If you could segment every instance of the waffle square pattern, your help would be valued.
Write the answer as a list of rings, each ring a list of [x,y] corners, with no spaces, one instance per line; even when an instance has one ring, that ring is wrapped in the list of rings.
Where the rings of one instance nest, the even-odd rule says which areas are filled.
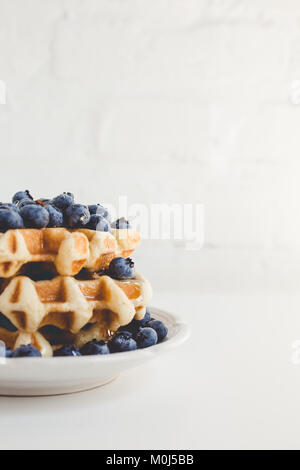
[[[42,230],[32,229],[9,230],[0,234],[0,277],[9,278],[17,274],[23,266],[29,263],[43,262],[52,263],[58,275],[75,276],[83,267],[93,272],[107,268],[112,259],[118,256],[127,257],[131,255],[140,242],[140,234],[134,230],[115,229],[111,232],[103,232],[84,229],[72,230],[64,228],[47,228]]]
[[[77,280],[73,277],[59,276],[47,281],[35,281],[25,276],[17,276],[8,282],[3,283],[0,298],[0,313],[11,323],[13,331],[0,327],[0,339],[14,347],[20,344],[39,344],[41,350],[47,355],[52,355],[52,349],[43,334],[44,327],[51,326],[64,332],[65,338],[72,338],[72,342],[81,346],[92,339],[103,339],[107,337],[121,326],[129,323],[134,318],[138,319],[143,318],[148,303],[152,295],[152,290],[149,282],[138,273],[134,279],[129,279],[122,281],[115,280],[105,275],[101,276],[97,279],[87,280]]]

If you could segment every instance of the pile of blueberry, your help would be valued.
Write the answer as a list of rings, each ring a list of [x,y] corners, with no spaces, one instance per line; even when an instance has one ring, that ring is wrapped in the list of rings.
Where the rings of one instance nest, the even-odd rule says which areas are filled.
[[[122,218],[110,223],[110,216],[107,209],[99,204],[89,205],[75,204],[73,193],[65,192],[51,199],[46,199],[42,198],[37,200],[33,198],[28,190],[17,192],[12,199],[12,203],[0,203],[0,232],[4,232],[10,229],[32,228],[41,229],[48,227],[85,228],[101,231],[108,232],[113,228],[122,229],[126,229],[130,228],[130,224],[126,219]]]
[[[108,342],[93,340],[86,344],[80,349],[72,345],[67,345],[55,351],[53,355],[57,357],[68,356],[80,356],[99,355],[112,353],[129,351],[139,349],[147,348],[163,341],[169,331],[163,322],[151,318],[148,308],[145,317],[141,320],[133,320],[127,325],[120,328]],[[6,357],[16,358],[25,357],[41,357],[40,351],[32,345],[24,345],[13,351],[6,349]]]

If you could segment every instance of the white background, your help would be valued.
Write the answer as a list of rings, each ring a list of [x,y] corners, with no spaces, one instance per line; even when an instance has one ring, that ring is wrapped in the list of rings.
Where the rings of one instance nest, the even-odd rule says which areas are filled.
[[[140,396],[154,396],[161,414],[169,405],[168,420],[174,411],[184,410],[187,401],[199,411],[190,414],[180,438],[168,440],[168,431],[161,437],[161,447],[276,446],[296,446],[291,409],[297,415],[299,390],[298,369],[290,364],[291,342],[300,336],[300,323],[297,316],[300,284],[299,148],[300,86],[300,2],[295,0],[0,0],[0,79],[7,84],[7,104],[0,107],[1,198],[8,199],[16,190],[28,188],[38,197],[52,195],[65,190],[73,191],[81,202],[118,202],[118,195],[127,195],[129,203],[204,203],[206,246],[200,251],[189,251],[174,241],[145,241],[136,255],[137,268],[152,281],[156,294],[152,303],[172,308],[183,316],[196,317],[193,327],[210,346],[205,348],[196,340],[183,352],[190,374],[181,382],[174,362],[169,357],[170,377],[160,376],[160,383],[174,383],[175,403],[151,390],[151,378],[140,389]],[[66,409],[83,406],[79,396],[67,402]],[[217,331],[224,323],[222,342],[213,335],[212,317]],[[137,445],[149,447],[158,445],[155,438],[145,441],[140,437]],[[43,406],[33,399],[33,405],[42,423]],[[134,447],[134,443],[120,438],[118,446]],[[15,430],[24,409],[17,405]],[[240,336],[234,335],[237,320],[242,331]],[[232,348],[225,362],[224,344]],[[194,399],[181,395],[182,389],[190,391]],[[205,415],[199,412],[201,404],[211,411]],[[279,399],[271,410],[269,396]],[[284,424],[290,429],[288,438],[282,434]],[[211,347],[220,361],[212,360]],[[270,367],[270,343],[274,361]],[[247,347],[246,360],[242,352],[244,343]],[[9,418],[13,399],[6,411]],[[203,431],[197,433],[196,420]],[[54,400],[50,411],[56,413]]]

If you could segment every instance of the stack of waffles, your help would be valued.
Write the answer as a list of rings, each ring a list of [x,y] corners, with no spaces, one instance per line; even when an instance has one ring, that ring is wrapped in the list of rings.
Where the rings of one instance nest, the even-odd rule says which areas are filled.
[[[37,229],[26,228],[6,231],[0,235],[0,340],[4,341],[8,347],[14,350],[22,345],[31,344],[40,350],[43,357],[52,356],[54,351],[69,343],[79,347],[94,339],[108,340],[120,326],[126,325],[135,318],[140,319],[144,317],[147,305],[152,295],[151,287],[148,281],[138,274],[132,279],[116,280],[105,274],[111,260],[116,257],[129,257],[140,243],[140,234],[132,229],[112,229],[110,233],[86,229],[51,228]]]

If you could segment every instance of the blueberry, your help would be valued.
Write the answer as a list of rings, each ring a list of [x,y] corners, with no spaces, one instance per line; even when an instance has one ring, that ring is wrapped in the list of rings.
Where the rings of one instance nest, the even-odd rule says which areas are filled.
[[[133,332],[128,330],[127,330],[123,329],[125,330],[121,330],[123,331],[121,332],[123,336],[125,336],[127,339],[132,338],[133,338]],[[115,336],[116,338],[116,335],[120,333],[120,331],[118,331]]]
[[[151,318],[151,317],[149,309],[147,307],[145,315],[143,319],[139,321],[141,327],[145,327],[148,321],[149,322]]]
[[[133,278],[135,274],[134,267],[134,262],[130,259],[132,258],[126,258],[119,257],[115,258],[111,261],[107,272],[109,276],[113,277],[111,278],[122,280],[122,279]]]
[[[127,332],[131,333],[132,336],[135,336],[139,330],[140,328],[139,322],[135,320],[132,320],[129,324],[122,326],[118,329],[118,332]]]
[[[18,348],[14,351],[12,352],[11,356],[12,358],[31,357],[41,357],[41,352],[36,348],[30,344],[26,345],[23,345]]]
[[[5,356],[6,358],[10,358],[12,356],[12,352],[11,348],[6,348]]]
[[[44,228],[48,225],[49,221],[49,214],[47,210],[40,205],[27,205],[23,207],[20,211],[21,216],[22,216],[24,221],[24,225],[28,228],[35,228],[39,229]]]
[[[155,330],[149,327],[145,327],[140,329],[136,336],[136,341],[138,345],[139,348],[146,348],[155,345],[158,341],[158,336]]]
[[[123,217],[119,219],[118,219],[111,224],[112,228],[121,229],[130,229],[131,227],[129,222]]]
[[[56,197],[51,201],[53,205],[64,211],[65,210],[70,206],[74,204],[74,196],[72,193],[68,192],[64,192]]]
[[[168,329],[163,322],[156,320],[152,319],[147,323],[147,327],[149,327],[155,330],[157,334],[158,338],[158,342],[160,342],[166,337],[168,333]]]
[[[7,209],[15,211],[15,212],[19,213],[19,209],[15,204],[11,203],[0,203],[0,209]]]
[[[118,331],[129,331],[133,333],[133,335],[136,335],[140,328],[146,327],[147,322],[151,319],[149,311],[147,310],[145,315],[143,319],[139,320],[137,320],[133,319],[130,323],[124,326],[121,326]]]
[[[106,343],[103,341],[92,340],[83,346],[81,350],[81,354],[85,356],[90,355],[96,355],[109,354],[109,349]]]
[[[19,201],[18,200],[17,207],[19,210],[23,207],[27,206],[28,205],[36,205],[35,201],[34,201],[30,199],[26,198],[27,199],[23,199]]]
[[[120,332],[117,332],[114,336],[109,342],[108,345],[110,352],[114,353],[117,352],[123,352],[127,351],[136,350],[137,349],[137,345],[136,341],[132,338],[132,333],[124,331]]]
[[[23,199],[29,199],[33,200],[33,198],[28,190],[24,190],[26,191],[20,191],[15,194],[12,199],[12,202],[15,204],[22,200]]]
[[[58,357],[67,356],[73,356],[73,357],[77,356],[81,356],[81,354],[78,348],[72,345],[67,345],[55,351],[54,352],[54,356]]]
[[[106,219],[100,215],[94,214],[92,214],[90,218],[89,222],[86,227],[92,230],[107,232],[111,231],[110,230],[110,224],[107,219]]]
[[[108,211],[106,208],[99,204],[94,204],[96,205],[90,205],[88,206],[90,214],[93,215],[97,214],[109,220],[110,218],[110,216]]]
[[[85,226],[89,221],[90,219],[90,214],[87,206],[79,204],[73,204],[66,209],[65,213],[67,226],[72,228]]]
[[[62,212],[56,207],[49,204],[50,205],[46,205],[45,208],[49,215],[49,220],[48,227],[59,227],[63,226],[63,221],[64,223]]]
[[[99,206],[99,204],[96,204],[92,205],[88,205],[88,208],[91,215],[92,215],[96,214]]]
[[[15,211],[3,208],[3,210],[0,206],[0,232],[4,232],[10,229],[20,229],[24,227],[24,225],[21,215],[16,212]]]

